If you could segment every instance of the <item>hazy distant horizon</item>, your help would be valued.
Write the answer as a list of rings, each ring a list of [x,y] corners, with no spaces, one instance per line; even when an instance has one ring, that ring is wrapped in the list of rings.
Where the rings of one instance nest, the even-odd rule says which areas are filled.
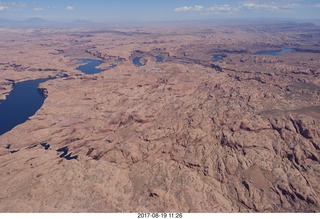
[[[50,21],[59,22],[72,22],[76,20],[83,20],[98,23],[121,22],[162,22],[169,21],[210,20],[219,19],[225,20],[244,19],[242,20],[268,19],[281,20],[285,19],[290,20],[315,20],[320,19],[320,4],[319,0],[282,0],[274,2],[268,2],[260,0],[245,0],[241,1],[233,0],[219,0],[215,1],[209,0],[163,0],[159,1],[141,0],[128,0],[106,1],[93,0],[89,1],[85,0],[55,0],[57,1],[41,0],[37,1],[31,0],[22,0],[18,1],[6,0],[0,1],[0,19],[4,19],[21,21],[36,17]]]
[[[58,21],[43,20],[35,17],[24,20],[14,20],[0,19],[0,28],[16,28],[27,28],[31,27],[38,28],[36,27],[43,28],[82,28],[97,29],[115,27],[138,27],[149,26],[160,27],[165,26],[170,27],[174,26],[179,27],[179,26],[184,27],[186,26],[191,27],[205,27],[205,25],[218,26],[222,25],[226,26],[241,25],[247,25],[290,24],[304,24],[302,25],[310,24],[320,26],[320,19],[316,20],[304,20],[282,19],[202,19],[196,20],[164,21],[135,21],[127,22],[129,21],[97,22],[93,22],[89,20],[78,20],[70,21],[66,22]]]

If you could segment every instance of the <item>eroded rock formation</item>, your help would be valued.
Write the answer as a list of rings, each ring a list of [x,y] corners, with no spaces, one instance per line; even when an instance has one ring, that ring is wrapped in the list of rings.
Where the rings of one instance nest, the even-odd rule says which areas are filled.
[[[0,137],[0,212],[203,212],[320,212],[320,174],[320,90],[319,79],[320,65],[319,54],[310,52],[293,52],[280,57],[252,55],[259,49],[282,46],[281,42],[303,47],[309,46],[302,35],[296,39],[300,27],[288,29],[287,33],[281,33],[277,26],[270,25],[271,32],[258,33],[259,27],[238,27],[228,31],[228,27],[217,27],[212,31],[202,32],[196,28],[191,32],[177,31],[175,35],[163,29],[161,36],[151,26],[144,31],[152,34],[134,35],[134,29],[127,32],[92,32],[80,46],[107,60],[102,68],[110,65],[109,61],[117,61],[118,66],[96,75],[85,75],[75,70],[77,63],[75,59],[91,54],[80,51],[78,44],[83,40],[75,30],[72,34],[59,33],[42,36],[52,42],[51,46],[36,47],[40,42],[34,41],[21,48],[22,53],[12,50],[10,54],[20,66],[0,67],[1,94],[7,93],[12,88],[6,79],[21,80],[41,77],[45,74],[55,78],[42,84],[40,89],[48,95],[42,108],[26,122]],[[136,68],[130,60],[137,52],[148,60],[145,66]],[[28,55],[27,47],[32,45],[36,46],[32,52],[43,59],[38,62]],[[227,54],[219,64],[212,63],[213,54]],[[158,63],[147,57],[163,54],[164,62]],[[58,78],[55,69],[64,70],[68,75]],[[29,36],[16,36],[18,42],[24,42]],[[221,70],[211,68],[209,64],[218,65]],[[312,26],[314,34],[319,33],[320,29]],[[12,35],[2,31],[3,39]],[[22,66],[30,66],[36,70],[22,69]],[[4,62],[14,63],[8,56]],[[39,72],[39,68],[49,70]]]

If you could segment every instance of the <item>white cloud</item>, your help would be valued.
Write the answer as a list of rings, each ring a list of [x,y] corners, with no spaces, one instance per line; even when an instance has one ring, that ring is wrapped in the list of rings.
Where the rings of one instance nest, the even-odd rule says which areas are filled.
[[[223,5],[215,5],[208,8],[207,10],[210,11],[223,13],[224,12],[231,12],[237,9],[237,8],[231,6],[227,4]]]
[[[0,5],[0,11],[4,11],[8,9],[9,9],[9,7],[4,5]]]
[[[40,7],[32,9],[35,11],[43,11],[44,9]]]
[[[301,7],[300,6],[300,4],[294,3],[288,3],[290,4],[286,4],[279,7],[282,9],[293,9]]]
[[[26,4],[21,2],[0,2],[0,11],[3,11],[11,9],[18,9],[25,8],[26,6]]]
[[[76,8],[73,6],[67,6],[66,9],[70,11],[74,10]]]
[[[261,4],[250,2],[243,2],[243,3],[235,5],[224,4],[222,5],[214,5],[210,7],[206,8],[203,6],[196,5],[194,6],[187,6],[179,7],[174,9],[175,12],[197,12],[204,11],[204,10],[216,13],[229,13],[237,11],[241,9],[244,10],[278,10],[280,9],[279,5],[277,5],[273,2],[269,4]],[[286,5],[286,8],[293,7],[290,4]]]
[[[276,5],[273,3],[269,4],[265,4],[251,3],[243,3],[241,7],[244,9],[253,10],[278,10],[280,9],[278,5]]]
[[[25,3],[19,2],[13,2],[11,3],[12,7],[17,8],[25,8],[27,5]]]
[[[319,8],[320,8],[320,3],[319,3],[314,6],[314,7]]]
[[[298,1],[296,0],[284,0],[281,2],[277,2],[271,1],[273,2],[260,1],[258,0],[254,1],[250,0],[252,1],[246,1],[241,3],[240,7],[241,9],[250,10],[288,10],[298,8],[302,6],[296,2]]]
[[[174,9],[175,12],[201,12],[205,11],[218,14],[221,13],[233,13],[243,11],[273,11],[290,10],[302,7],[298,0],[284,0],[280,2],[273,1],[269,2],[264,0],[247,0],[233,4],[222,4],[220,5],[218,4],[207,7],[197,5],[193,6],[187,6],[179,7]],[[313,6],[315,7],[319,7],[320,9],[320,3]]]
[[[195,11],[200,11],[204,10],[204,7],[202,6],[196,5],[194,6],[185,6],[177,8],[174,9],[175,12],[180,12]]]

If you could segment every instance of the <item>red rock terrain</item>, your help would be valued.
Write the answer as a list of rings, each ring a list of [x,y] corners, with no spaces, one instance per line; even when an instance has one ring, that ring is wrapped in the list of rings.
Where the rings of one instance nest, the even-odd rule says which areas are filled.
[[[1,50],[0,71],[1,99],[12,89],[12,82],[64,74],[69,76],[47,81],[39,86],[46,89],[48,95],[42,108],[26,122],[0,136],[0,212],[320,212],[320,79],[320,27],[311,25],[278,24],[278,25],[182,27],[178,28],[150,27],[95,31],[91,30],[75,30],[63,31],[30,29],[27,33],[23,30],[1,29],[1,46],[8,49]],[[103,60],[102,69],[113,63],[118,66],[95,75],[85,75],[75,69],[80,64],[77,58],[95,57]],[[255,51],[279,48],[296,48],[300,50],[279,57],[254,55]],[[138,56],[142,57],[143,67],[134,66],[131,59]],[[212,55],[224,55],[223,61],[211,62]],[[163,57],[163,62],[155,63],[155,56]],[[65,151],[70,157],[60,157]]]

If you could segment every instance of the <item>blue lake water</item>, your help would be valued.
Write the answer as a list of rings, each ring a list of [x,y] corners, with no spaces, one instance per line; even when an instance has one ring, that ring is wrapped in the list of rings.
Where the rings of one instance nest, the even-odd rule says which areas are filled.
[[[264,50],[258,51],[255,53],[253,54],[258,55],[268,55],[278,57],[282,56],[284,53],[288,53],[296,51],[295,49],[287,48],[280,50]]]
[[[156,62],[159,62],[157,63],[162,62],[163,62],[163,58],[160,56],[156,56]]]
[[[216,62],[224,60],[222,59],[224,58],[220,55],[214,55],[212,59],[212,61]]]
[[[108,69],[114,68],[118,66],[115,64],[111,64]]]
[[[14,128],[14,127],[27,121],[29,117],[33,116],[42,106],[46,97],[43,94],[38,88],[39,84],[49,80],[48,78],[42,78],[44,79],[39,79],[20,82],[13,85],[13,89],[10,93],[5,100],[0,100],[0,135],[4,134]],[[85,64],[78,67],[77,70],[79,70],[86,74],[95,74],[99,73],[105,70],[100,69],[95,68],[103,62],[99,60],[89,59],[81,59]],[[116,67],[118,65],[111,64],[108,69]]]
[[[91,59],[81,59],[79,60],[86,64],[80,66],[75,69],[78,70],[86,74],[97,74],[102,72],[103,71],[105,70],[101,69],[97,69],[96,67],[102,64],[103,62],[99,60]]]
[[[140,62],[141,57],[136,57],[132,59],[133,64],[134,64],[138,67],[144,66],[145,65]]]
[[[32,80],[21,82],[14,84],[13,89],[10,93],[6,98],[6,100],[0,100],[0,135],[4,134],[12,129],[16,126],[23,123],[28,120],[28,118],[32,116],[40,109],[44,102],[45,96],[37,89],[40,84],[50,79],[45,78],[45,79]]]

